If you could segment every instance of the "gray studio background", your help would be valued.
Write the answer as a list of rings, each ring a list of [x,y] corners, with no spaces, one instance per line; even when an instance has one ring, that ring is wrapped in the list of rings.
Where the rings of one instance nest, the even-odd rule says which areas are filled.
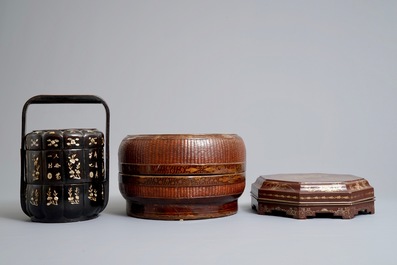
[[[21,114],[22,106],[29,97],[39,94],[95,94],[107,101],[111,112],[111,185],[110,206],[118,208],[118,203],[124,204],[118,189],[117,149],[120,142],[128,134],[165,133],[235,133],[244,138],[247,151],[247,185],[239,204],[249,207],[250,186],[260,174],[304,172],[345,173],[364,177],[374,186],[377,203],[388,201],[396,202],[397,142],[397,1],[8,1],[0,0],[0,118],[1,126],[0,151],[1,171],[0,200],[7,203],[8,213],[25,218],[19,207],[19,194]],[[101,106],[76,106],[36,105],[29,108],[27,130],[53,128],[84,127],[97,127],[103,130],[104,112]]]

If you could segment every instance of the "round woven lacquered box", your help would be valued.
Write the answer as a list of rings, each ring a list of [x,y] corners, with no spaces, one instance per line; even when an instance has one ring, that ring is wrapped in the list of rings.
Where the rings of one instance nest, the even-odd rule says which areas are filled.
[[[242,138],[234,134],[164,134],[160,135],[131,135],[124,138],[119,147],[119,190],[127,202],[127,214],[136,217],[152,219],[178,220],[183,219],[198,219],[220,217],[231,215],[237,212],[237,201],[245,189],[245,146]]]

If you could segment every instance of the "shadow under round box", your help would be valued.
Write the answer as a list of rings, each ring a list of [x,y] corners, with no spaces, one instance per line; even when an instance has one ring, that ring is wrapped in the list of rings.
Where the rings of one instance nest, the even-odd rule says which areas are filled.
[[[245,146],[242,138],[234,134],[159,134],[157,135],[131,135],[124,138],[119,146],[119,189],[127,203],[127,215],[135,217],[151,219],[176,220],[202,219],[228,216],[236,213],[238,209],[237,201],[245,189],[245,163],[246,155]]]
[[[313,174],[285,174],[267,175],[258,177],[251,187],[252,208],[260,214],[269,215],[280,215],[292,217],[298,219],[305,219],[308,217],[317,217],[321,216],[340,217],[344,219],[350,219],[357,215],[366,213],[371,214],[375,214],[374,202],[375,200],[373,188],[366,179],[352,175],[311,173]]]

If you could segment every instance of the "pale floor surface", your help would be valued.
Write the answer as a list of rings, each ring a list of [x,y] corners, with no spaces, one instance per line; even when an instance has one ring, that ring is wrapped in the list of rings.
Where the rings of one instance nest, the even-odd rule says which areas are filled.
[[[396,200],[377,200],[375,205],[376,213],[372,215],[361,215],[349,220],[321,218],[302,220],[280,217],[258,215],[251,210],[249,196],[242,197],[239,201],[239,210],[237,214],[229,217],[194,221],[167,221],[145,220],[125,216],[125,203],[121,196],[110,197],[108,208],[97,218],[89,221],[61,224],[52,224],[32,223],[22,212],[17,201],[0,203],[0,264],[156,264],[244,264],[248,262],[254,264],[395,264],[395,254],[397,242],[397,217]]]

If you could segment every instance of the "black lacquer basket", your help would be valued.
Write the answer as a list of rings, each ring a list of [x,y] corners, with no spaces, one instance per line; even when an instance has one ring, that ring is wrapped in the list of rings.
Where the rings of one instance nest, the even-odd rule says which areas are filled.
[[[96,96],[90,95],[39,95],[29,99],[23,106],[22,115],[21,160],[21,207],[25,214],[31,217],[32,221],[43,222],[70,222],[86,220],[94,218],[105,209],[108,201],[109,185],[109,138],[110,114],[108,106],[105,101]],[[102,104],[106,112],[106,140],[102,132],[95,129],[73,129],[37,130],[25,135],[27,109],[30,104]]]

